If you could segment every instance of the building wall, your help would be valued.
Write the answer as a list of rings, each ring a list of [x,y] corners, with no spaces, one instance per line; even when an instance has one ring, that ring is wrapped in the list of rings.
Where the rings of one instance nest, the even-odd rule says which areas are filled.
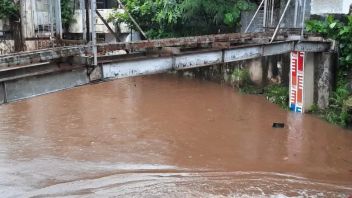
[[[14,51],[14,41],[12,40],[1,40],[0,38],[0,55],[5,54],[6,54],[10,53]]]
[[[82,18],[82,14],[81,10],[76,10],[75,12],[75,16],[76,22],[71,25],[70,28],[70,33],[82,33],[83,31]],[[96,31],[98,33],[110,33],[110,32],[106,26],[104,24],[101,19],[97,16],[96,15],[97,20]],[[112,9],[98,9],[98,10],[101,14],[106,21],[111,13],[112,14],[114,10]],[[121,33],[128,33],[131,31],[130,30],[125,23],[119,26]],[[110,27],[115,31],[116,28],[115,27],[113,23],[109,23]],[[117,11],[122,12],[123,12],[122,8]]]
[[[4,26],[3,28],[4,24],[4,20],[1,20],[0,18],[0,31],[3,31],[4,30]],[[0,34],[0,36],[1,36],[1,35]]]
[[[350,7],[351,3],[352,5],[352,0],[312,0],[311,4],[312,8],[312,14],[322,15],[323,14],[348,14]]]

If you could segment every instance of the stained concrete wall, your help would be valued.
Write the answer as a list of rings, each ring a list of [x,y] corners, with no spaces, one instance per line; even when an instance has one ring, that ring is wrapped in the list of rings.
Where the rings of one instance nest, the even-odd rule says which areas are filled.
[[[264,65],[262,64],[263,60],[262,58],[255,58],[257,59],[253,59],[246,61],[246,67],[248,67],[248,69],[251,81],[255,84],[257,85],[261,85],[263,84],[265,80],[263,75],[265,68],[264,70]]]
[[[304,80],[303,99],[303,112],[305,112],[311,109],[311,108],[314,103],[314,72],[316,64],[315,65],[314,53],[305,53],[304,72]]]
[[[5,82],[7,99],[8,102],[14,101],[26,98],[40,95],[65,89],[89,83],[89,80],[87,75],[87,71],[84,69],[77,70],[57,73],[53,73],[49,74],[24,78],[17,80],[9,81]]]
[[[2,40],[4,41],[0,41],[0,55],[3,54],[7,54],[13,52],[14,52],[14,40]]]
[[[320,15],[325,14],[348,14],[350,7],[351,3],[352,5],[352,0],[312,0],[311,5],[312,9],[311,13],[314,14]]]
[[[316,103],[320,109],[324,109],[328,107],[329,103],[329,99],[331,95],[332,89],[333,91],[335,70],[334,68],[337,64],[336,54],[330,52],[326,52],[324,53],[320,53],[315,55],[315,62],[316,67],[315,76],[315,99]]]
[[[82,14],[81,10],[75,10],[75,14],[74,17],[76,20],[70,27],[70,32],[73,33],[82,33],[83,31],[82,18]],[[97,20],[96,31],[98,33],[110,33],[110,32],[106,26],[104,24],[101,19],[97,16]],[[114,9],[98,9],[99,12],[103,17],[106,21],[108,19],[109,15],[113,13],[114,11]],[[120,33],[128,33],[130,32],[130,28],[126,25],[128,24],[121,23],[123,24],[119,25]],[[108,24],[111,26],[114,30],[116,29],[114,24],[112,22]],[[119,9],[116,11],[121,13],[124,11],[121,9]],[[90,10],[89,12],[89,18],[90,16]]]
[[[3,104],[5,101],[5,95],[4,84],[2,83],[0,83],[0,104]]]
[[[269,57],[261,57],[247,60],[234,62],[223,64],[219,64],[207,67],[204,67],[184,70],[182,71],[178,71],[180,75],[190,76],[207,80],[224,83],[235,87],[240,86],[242,82],[238,81],[234,74],[236,69],[243,69],[248,71],[250,80],[252,84],[257,86],[258,88],[262,87],[270,81],[268,78],[268,69],[267,64],[273,60]],[[276,64],[277,63],[271,63]]]

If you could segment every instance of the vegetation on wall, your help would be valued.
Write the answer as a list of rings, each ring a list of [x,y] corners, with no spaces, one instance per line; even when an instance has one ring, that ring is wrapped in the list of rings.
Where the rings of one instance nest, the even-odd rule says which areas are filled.
[[[330,99],[329,107],[325,110],[319,110],[318,112],[328,121],[342,126],[346,126],[350,124],[352,119],[351,108],[349,101],[352,101],[352,91],[348,88],[352,81],[351,77],[352,73],[352,16],[349,15],[339,20],[336,19],[332,16],[328,16],[324,21],[318,20],[311,20],[307,22],[306,27],[307,31],[318,33],[324,37],[333,39],[338,42],[339,60],[339,64],[336,77],[336,87]]]
[[[154,38],[158,38],[184,36],[206,34],[234,32],[239,26],[240,15],[242,11],[248,10],[254,7],[254,4],[246,0],[123,0],[124,5],[128,11],[136,20],[142,29],[146,31],[149,37]],[[134,25],[131,21],[127,13],[123,13],[116,11],[114,14],[110,15],[109,20],[118,23],[126,23],[131,27],[135,29]]]
[[[266,97],[266,99],[273,103],[278,105],[284,109],[288,109],[287,110],[289,109],[288,103],[289,105],[289,91],[288,87],[285,86],[280,84],[272,84],[274,85],[269,85],[264,88],[264,94]]]
[[[232,73],[231,77],[232,81],[233,84],[238,88],[241,93],[252,94],[264,94],[266,98],[266,99],[275,104],[276,104],[285,109],[288,109],[289,97],[289,90],[286,86],[279,84],[271,84],[264,87],[260,87],[256,86],[251,82],[250,75],[248,69],[242,68],[236,68]]]

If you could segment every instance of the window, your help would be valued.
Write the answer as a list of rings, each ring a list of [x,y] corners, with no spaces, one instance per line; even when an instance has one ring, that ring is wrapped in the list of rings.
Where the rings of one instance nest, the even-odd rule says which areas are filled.
[[[96,0],[96,3],[97,9],[111,9],[117,7],[117,3],[116,0]],[[74,8],[76,9],[80,9],[80,0],[74,0]],[[88,6],[90,7],[90,2],[88,2],[89,5]]]
[[[110,9],[117,6],[117,4],[115,0],[96,0],[97,8],[98,9]]]
[[[96,3],[97,9],[106,9],[107,7],[107,1],[105,0],[96,0]]]

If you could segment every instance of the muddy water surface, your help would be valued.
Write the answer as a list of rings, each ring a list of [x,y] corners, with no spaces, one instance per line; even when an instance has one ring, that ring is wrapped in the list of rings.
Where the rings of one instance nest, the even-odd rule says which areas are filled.
[[[209,82],[175,77],[170,75],[153,76],[123,79],[104,83],[86,86],[14,103],[0,106],[0,197],[176,197],[233,197],[304,196],[347,197],[352,194],[352,132],[329,124],[312,116],[289,113],[266,101],[263,97],[238,94],[228,87]],[[272,129],[272,122],[285,122],[285,129]]]

